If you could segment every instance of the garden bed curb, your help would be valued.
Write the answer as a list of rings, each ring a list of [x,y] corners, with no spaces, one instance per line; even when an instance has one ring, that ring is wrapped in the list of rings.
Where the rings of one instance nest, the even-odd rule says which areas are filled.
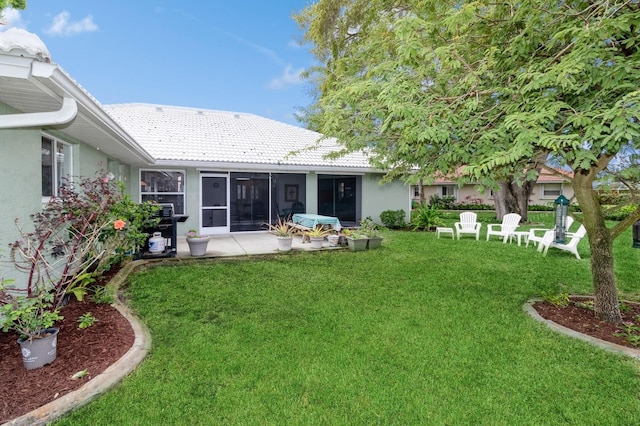
[[[624,354],[637,360],[640,360],[640,350],[635,349],[598,339],[594,337],[580,333],[549,320],[542,317],[538,313],[533,307],[534,303],[542,301],[541,299],[532,299],[525,303],[523,310],[536,320],[546,324],[550,328],[565,335],[585,341],[607,351]]]
[[[144,324],[123,301],[117,298],[113,305],[130,324],[135,336],[133,345],[122,357],[103,372],[76,390],[30,412],[3,424],[5,426],[34,426],[45,425],[96,399],[111,389],[134,370],[147,355],[151,347],[151,337],[148,329]],[[147,263],[147,261],[142,260],[131,262],[124,266],[110,282],[118,288],[126,281],[127,276],[137,268]]]

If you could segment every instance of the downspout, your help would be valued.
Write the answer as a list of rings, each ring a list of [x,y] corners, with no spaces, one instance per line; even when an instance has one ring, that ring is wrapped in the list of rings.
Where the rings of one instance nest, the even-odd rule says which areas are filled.
[[[76,117],[78,110],[77,103],[75,99],[66,96],[63,100],[62,106],[59,111],[30,113],[23,113],[0,115],[0,129],[36,127],[65,124],[71,121]]]

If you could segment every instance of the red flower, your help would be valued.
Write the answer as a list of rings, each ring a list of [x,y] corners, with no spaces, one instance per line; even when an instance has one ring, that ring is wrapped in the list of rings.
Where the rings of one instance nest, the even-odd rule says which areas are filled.
[[[114,222],[114,228],[117,230],[121,230],[125,228],[126,224],[126,222],[120,219],[119,219],[115,221]]]

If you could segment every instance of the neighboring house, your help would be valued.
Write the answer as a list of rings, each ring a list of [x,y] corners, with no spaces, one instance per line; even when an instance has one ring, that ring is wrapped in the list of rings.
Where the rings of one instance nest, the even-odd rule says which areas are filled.
[[[208,234],[260,230],[264,223],[291,212],[305,212],[336,216],[347,224],[355,224],[362,218],[369,216],[378,221],[381,211],[404,209],[409,213],[410,199],[406,185],[399,182],[381,185],[382,172],[372,169],[363,155],[353,154],[337,160],[327,160],[322,156],[337,146],[335,140],[324,140],[315,151],[304,149],[316,144],[321,134],[249,114],[141,104],[103,106],[51,59],[46,47],[36,35],[17,29],[10,29],[0,33],[0,172],[3,184],[0,194],[0,247],[4,248],[19,237],[14,219],[29,226],[29,215],[38,211],[51,195],[55,195],[64,175],[92,177],[101,172],[109,172],[124,184],[134,200],[153,200],[174,205],[176,213],[188,215],[188,220],[179,224],[178,235],[182,235],[191,227]],[[7,249],[0,253],[0,260],[6,260]]]
[[[434,181],[431,185],[425,185],[423,188],[426,200],[435,195],[442,197],[453,196],[456,203],[465,204],[486,204],[493,205],[494,202],[491,189],[486,189],[483,193],[478,189],[477,185],[471,184],[467,184],[461,187],[452,179],[440,178]],[[529,200],[530,205],[548,205],[556,200],[558,196],[563,195],[570,200],[574,194],[571,185],[564,179],[552,174],[542,169]],[[419,187],[416,185],[411,185],[411,192],[412,200],[416,202],[420,201]]]

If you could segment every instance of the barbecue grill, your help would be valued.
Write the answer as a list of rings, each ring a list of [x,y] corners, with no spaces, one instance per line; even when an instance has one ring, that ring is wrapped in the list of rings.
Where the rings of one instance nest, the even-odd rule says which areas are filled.
[[[149,235],[149,237],[145,246],[145,251],[142,255],[143,258],[176,257],[177,251],[177,223],[186,221],[188,219],[188,215],[174,215],[174,207],[172,203],[165,203],[160,205],[161,207],[156,214],[160,219],[157,226],[153,228],[149,228],[144,231]],[[149,250],[149,240],[154,232],[160,232],[162,237],[165,238],[165,251],[158,253],[151,253]]]

